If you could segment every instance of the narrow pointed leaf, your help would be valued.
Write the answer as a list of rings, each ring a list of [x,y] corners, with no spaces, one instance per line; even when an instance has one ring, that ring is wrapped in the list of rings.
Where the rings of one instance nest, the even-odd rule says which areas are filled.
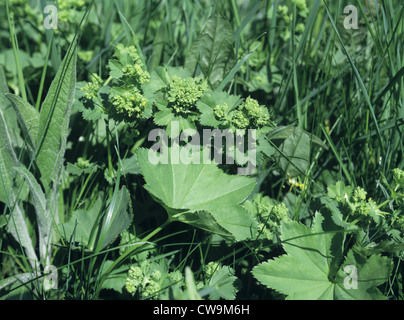
[[[36,214],[36,218],[38,225],[38,229],[41,261],[45,261],[45,258],[49,255],[50,245],[50,238],[52,231],[52,218],[47,208],[47,203],[45,195],[39,184],[36,180],[34,176],[25,167],[19,167],[14,169],[23,176],[26,182],[31,193],[32,199],[35,209]]]
[[[25,100],[15,95],[11,94],[7,94],[6,96],[11,103],[16,113],[26,142],[31,155],[34,156],[37,134],[38,134],[39,114],[37,110]]]
[[[128,228],[132,221],[132,217],[129,211],[129,207],[130,195],[128,190],[124,187],[120,190],[115,192],[113,196],[110,204],[106,213],[99,233],[100,235],[96,246],[97,251],[101,250],[114,241],[119,234],[124,231]]]
[[[69,120],[75,92],[76,76],[76,46],[74,42],[70,47],[58,72],[50,87],[47,95],[41,107],[37,137],[37,164],[41,173],[41,179],[45,187],[48,188],[50,183],[57,180],[64,154],[66,141],[67,137]]]
[[[9,203],[10,193],[13,187],[13,183],[14,175],[11,171],[10,168],[14,167],[18,162],[17,158],[11,144],[10,136],[7,127],[3,114],[2,110],[0,110],[0,201],[5,203]]]
[[[11,212],[8,223],[8,230],[14,238],[25,250],[27,256],[33,267],[38,260],[30,237],[27,225],[25,221],[24,216],[16,200],[17,198],[14,191],[14,180],[15,174],[13,173],[11,168],[20,165],[11,144],[10,138],[4,118],[2,110],[0,110],[0,201],[4,202],[9,207]]]

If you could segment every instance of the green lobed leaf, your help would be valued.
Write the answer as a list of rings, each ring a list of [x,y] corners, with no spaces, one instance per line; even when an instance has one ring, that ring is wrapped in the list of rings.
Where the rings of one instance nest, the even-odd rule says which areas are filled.
[[[170,219],[183,222],[213,232],[220,232],[238,241],[253,237],[257,231],[257,223],[251,214],[240,205],[251,193],[255,187],[255,181],[251,178],[239,176],[233,176],[226,174],[211,162],[197,161],[197,157],[201,160],[199,154],[194,157],[195,163],[185,164],[181,161],[175,162],[173,147],[165,150],[168,154],[168,160],[167,164],[160,163],[154,164],[150,160],[158,156],[154,150],[140,149],[137,154],[139,165],[146,182],[145,188],[153,197],[165,207]]]
[[[209,296],[211,300],[218,300],[222,298],[226,300],[234,300],[237,290],[235,286],[235,282],[238,278],[234,274],[234,270],[227,266],[223,266],[218,270],[213,275],[209,282],[209,286],[216,288]]]
[[[48,188],[50,183],[57,180],[64,155],[66,142],[68,131],[69,120],[75,94],[76,76],[76,64],[77,58],[76,47],[76,43],[72,43],[50,87],[47,95],[41,107],[39,119],[39,123],[36,140],[37,144],[37,164],[41,173],[41,179],[45,187]]]
[[[287,299],[304,300],[371,299],[381,299],[385,298],[377,287],[387,281],[392,269],[391,260],[386,257],[374,256],[368,258],[359,254],[352,249],[348,253],[346,258],[337,272],[333,271],[342,258],[342,250],[335,250],[336,247],[343,248],[341,233],[324,232],[323,227],[327,220],[317,213],[313,223],[313,227],[309,228],[297,222],[284,222],[281,229],[281,236],[286,254],[260,264],[253,269],[253,274],[261,283],[286,295]],[[357,271],[357,289],[346,285],[348,275],[345,271],[345,266],[353,266]]]

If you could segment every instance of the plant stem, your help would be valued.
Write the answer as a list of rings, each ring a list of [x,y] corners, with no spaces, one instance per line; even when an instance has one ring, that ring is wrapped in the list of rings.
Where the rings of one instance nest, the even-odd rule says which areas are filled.
[[[14,25],[14,18],[11,14],[10,16],[9,4],[9,0],[6,0],[6,10],[7,16],[10,32],[11,42],[14,54],[16,64],[17,72],[18,79],[22,97],[26,102],[27,100],[27,96],[25,87],[25,83],[24,79],[21,65],[19,57],[19,49],[16,35]]]
[[[35,107],[39,112],[41,102],[44,85],[47,69],[49,59],[53,42],[53,35],[54,33],[52,31],[51,36],[49,41],[48,48],[46,58],[44,62],[43,72],[42,73],[39,90],[38,92],[37,99]]]

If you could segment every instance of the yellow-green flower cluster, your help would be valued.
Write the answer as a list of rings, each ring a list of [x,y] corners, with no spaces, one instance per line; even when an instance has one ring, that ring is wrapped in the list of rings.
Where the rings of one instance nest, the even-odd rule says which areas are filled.
[[[143,70],[142,64],[137,63],[133,65],[126,65],[122,70],[122,71],[126,77],[136,79],[137,83],[141,85],[142,85],[149,82],[150,80],[150,75],[147,71]]]
[[[396,168],[397,169],[393,169],[393,177],[395,181],[397,190],[399,188],[400,188],[404,189],[404,171],[400,169]]]
[[[249,127],[250,123],[250,121],[246,114],[242,111],[240,110],[236,110],[233,115],[232,120],[233,123],[237,129],[245,129]]]
[[[131,266],[128,272],[128,276],[126,280],[126,288],[129,293],[133,295],[138,291],[140,291],[140,294],[144,297],[152,296],[158,292],[162,288],[159,282],[161,278],[161,273],[157,270],[153,271],[149,276],[143,269],[138,266]]]
[[[258,101],[249,97],[248,97],[242,105],[241,109],[245,111],[248,116],[254,127],[262,127],[270,124],[270,118],[268,113],[265,107],[260,105],[259,105]]]
[[[109,101],[114,108],[110,111],[114,115],[118,115],[119,119],[130,123],[143,116],[148,101],[144,96],[142,90],[142,86],[150,81],[150,73],[146,70],[137,50],[134,46],[126,46],[120,43],[115,46],[115,60],[111,60],[109,64],[110,72],[114,84],[111,88],[109,95]]]
[[[347,220],[354,223],[358,223],[365,226],[369,225],[373,221],[377,223],[380,218],[384,216],[386,212],[381,211],[377,204],[371,199],[367,199],[367,192],[363,188],[359,187],[353,188],[349,186],[346,186],[340,181],[334,185],[328,187],[328,196],[337,202],[342,213]]]
[[[224,120],[229,111],[229,107],[225,102],[224,104],[216,106],[214,109],[214,113],[216,118],[220,120]]]
[[[186,114],[192,112],[197,102],[201,97],[204,93],[208,92],[209,89],[206,82],[201,78],[191,78],[183,79],[179,77],[174,76],[171,81],[168,88],[167,95],[167,99],[173,109],[177,113]]]
[[[279,234],[279,228],[283,222],[291,221],[291,218],[289,216],[289,210],[284,203],[280,203],[274,200],[267,196],[264,196],[260,193],[254,195],[253,199],[245,202],[244,206],[251,212],[256,216],[259,224],[259,234],[265,239],[272,240],[275,235]]]
[[[132,121],[138,118],[142,117],[143,113],[148,101],[140,92],[140,91],[135,88],[134,87],[132,91],[128,90],[110,96],[110,101],[115,108],[116,112],[121,115],[127,120]]]
[[[272,125],[269,114],[265,106],[259,105],[258,101],[249,97],[239,106],[238,111],[235,111],[233,117],[232,121],[236,128],[241,129],[251,128],[252,129],[258,129],[267,126]]]
[[[150,74],[144,69],[144,65],[142,60],[139,55],[137,49],[133,46],[125,46],[120,43],[115,46],[115,55],[120,61],[123,65],[122,72],[126,80],[132,80],[137,85],[142,85],[148,83],[150,80]]]
[[[102,80],[97,74],[92,74],[91,77],[91,82],[88,82],[85,86],[81,88],[81,91],[84,92],[85,96],[88,100],[94,100],[97,96],[99,90],[101,86],[103,81]]]
[[[152,263],[146,260],[138,265],[131,266],[129,270],[125,285],[126,290],[133,296],[137,295],[141,298],[158,299],[166,287],[177,284],[182,285],[184,281],[182,274],[178,271],[168,272],[161,262],[159,265],[157,262]]]

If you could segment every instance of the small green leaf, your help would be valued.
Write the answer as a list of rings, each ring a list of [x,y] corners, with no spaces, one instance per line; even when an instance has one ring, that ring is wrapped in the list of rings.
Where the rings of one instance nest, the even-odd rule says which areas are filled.
[[[234,300],[237,290],[235,286],[235,282],[238,278],[234,274],[234,270],[227,266],[224,266],[215,272],[209,282],[209,286],[216,288],[209,296],[211,300],[217,300],[222,298],[226,300]]]

